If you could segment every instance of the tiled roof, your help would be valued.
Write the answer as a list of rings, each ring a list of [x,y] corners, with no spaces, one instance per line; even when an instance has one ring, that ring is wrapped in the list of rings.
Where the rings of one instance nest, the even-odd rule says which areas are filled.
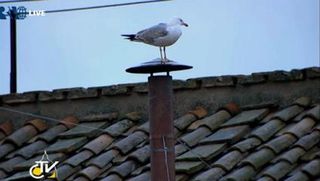
[[[288,103],[276,102],[262,102],[258,104],[240,105],[234,102],[230,102],[213,110],[205,106],[195,106],[192,110],[188,110],[174,119],[175,133],[177,140],[175,147],[176,155],[176,180],[212,181],[217,180],[295,180],[299,181],[320,179],[320,101],[300,94],[300,97]],[[36,161],[40,160],[45,149],[51,160],[58,161],[58,176],[60,180],[93,180],[116,181],[126,180],[135,181],[145,181],[150,180],[150,166],[149,121],[139,112],[130,112],[124,116],[115,110],[105,113],[91,113],[84,116],[66,116],[59,122],[51,122],[55,120],[37,119],[24,120],[22,124],[14,125],[13,121],[2,120],[0,124],[0,179],[15,180],[25,180],[30,178],[29,169]],[[2,97],[2,102],[8,104],[34,104],[37,100],[48,101],[63,99],[73,100],[82,96],[96,99],[103,94],[111,96],[126,94],[131,91],[145,90],[140,86],[132,85],[118,88],[103,89],[98,93],[92,89],[74,89],[75,93],[69,90],[47,93],[8,95]],[[260,83],[272,78],[280,82],[286,80],[303,81],[306,77],[319,80],[320,74],[319,68],[313,68],[307,71],[295,70],[288,74],[282,71],[270,74],[264,73],[255,74],[248,76],[239,76],[236,80],[237,84],[243,84]],[[201,88],[228,86],[235,83],[235,79],[227,75],[221,78],[201,79]],[[320,84],[314,86],[315,90],[319,90]],[[187,86],[185,81],[180,87]]]

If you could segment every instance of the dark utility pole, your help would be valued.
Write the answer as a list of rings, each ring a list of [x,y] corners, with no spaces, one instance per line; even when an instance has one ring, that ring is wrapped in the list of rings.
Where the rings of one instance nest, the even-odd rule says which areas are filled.
[[[136,67],[129,68],[125,71],[132,73],[144,73],[151,74],[148,79],[149,95],[149,109],[150,131],[149,140],[150,138],[151,152],[151,181],[175,181],[175,151],[174,147],[175,143],[173,116],[173,99],[172,78],[169,74],[170,71],[175,71],[193,68],[190,66],[178,64],[176,62],[170,61],[164,64],[158,59],[151,62],[148,62]],[[167,75],[152,75],[158,72],[165,72]]]
[[[9,12],[10,18],[10,34],[11,58],[11,63],[10,82],[10,93],[16,93],[17,91],[17,56],[16,49],[17,51],[16,42],[16,22],[17,16],[16,18],[16,13],[14,10],[10,10],[10,14]]]

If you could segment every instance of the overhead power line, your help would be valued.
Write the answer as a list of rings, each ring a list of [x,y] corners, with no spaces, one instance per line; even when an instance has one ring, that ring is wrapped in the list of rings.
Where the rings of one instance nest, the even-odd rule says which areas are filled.
[[[76,11],[85,10],[96,9],[112,7],[126,6],[133,5],[141,4],[152,3],[168,1],[173,1],[171,0],[150,0],[146,1],[140,1],[125,3],[111,4],[107,5],[93,6],[89,7],[75,8],[64,9],[54,10],[48,10],[44,12],[46,13],[54,13],[63,12]]]
[[[106,5],[94,6],[87,7],[75,8],[62,9],[54,10],[46,10],[45,13],[52,13],[65,12],[74,11],[87,10],[96,9],[112,7],[126,6],[133,5],[141,4],[152,3],[168,1],[173,1],[171,0],[148,0],[146,1],[140,1],[124,3],[110,4]],[[13,0],[9,1],[0,1],[0,5],[2,3],[6,3],[23,2],[27,2],[42,1],[46,1],[44,0]]]
[[[23,2],[28,2],[41,1],[46,1],[44,0],[11,0],[7,1],[0,1],[0,5],[2,3],[10,3]]]

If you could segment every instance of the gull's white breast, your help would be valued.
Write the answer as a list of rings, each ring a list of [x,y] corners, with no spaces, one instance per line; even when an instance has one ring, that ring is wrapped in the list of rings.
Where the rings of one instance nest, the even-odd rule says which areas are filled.
[[[172,26],[167,28],[168,34],[165,36],[157,38],[154,40],[153,45],[158,46],[169,46],[173,44],[178,40],[182,33],[182,32],[179,26]]]

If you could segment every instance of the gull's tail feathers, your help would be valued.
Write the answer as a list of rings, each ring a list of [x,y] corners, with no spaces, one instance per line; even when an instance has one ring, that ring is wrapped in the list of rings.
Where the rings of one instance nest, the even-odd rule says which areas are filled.
[[[136,39],[136,34],[122,34],[121,36],[125,37],[125,39],[127,39],[131,41],[138,41],[140,40]]]

